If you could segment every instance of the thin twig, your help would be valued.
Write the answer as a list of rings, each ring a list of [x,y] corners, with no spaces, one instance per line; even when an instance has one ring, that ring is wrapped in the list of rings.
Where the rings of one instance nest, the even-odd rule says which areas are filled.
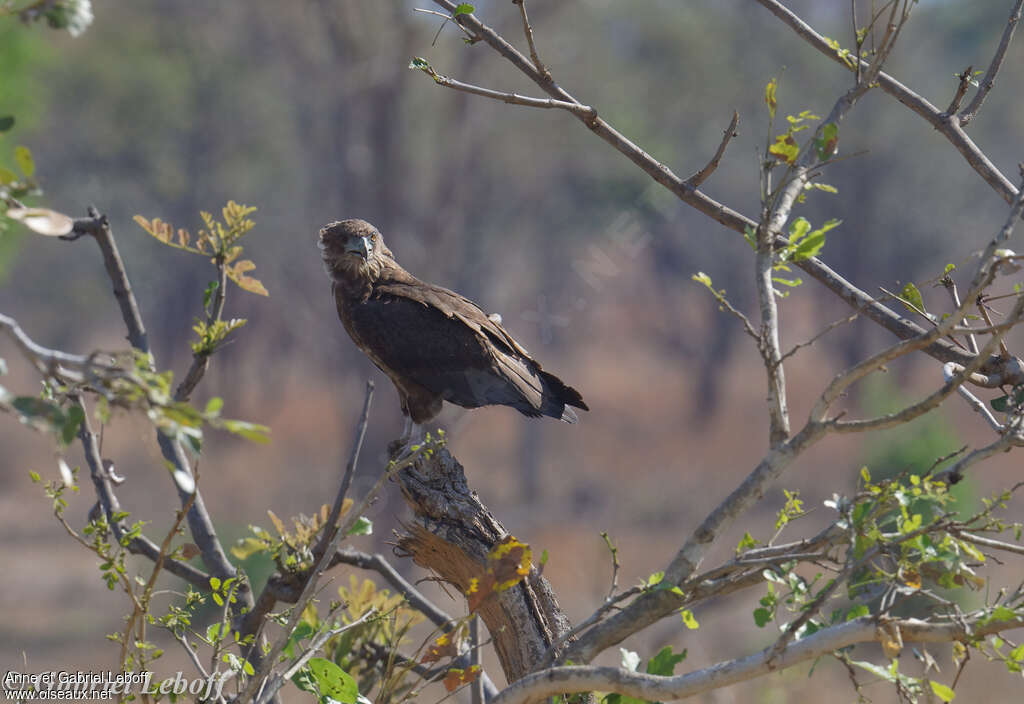
[[[976,116],[988,94],[994,86],[996,77],[1005,57],[1007,49],[1012,39],[1017,25],[1021,18],[1024,0],[1016,0],[1003,33],[995,54],[984,76],[981,81],[977,92],[970,103],[959,116],[961,126],[965,126]]]
[[[404,597],[411,607],[423,614],[433,623],[445,633],[450,632],[456,624],[456,620],[431,601],[402,576],[381,554],[368,554],[349,548],[337,550],[335,557],[336,562],[374,571],[381,575],[394,589]]]
[[[273,665],[277,660],[297,625],[307,604],[313,596],[320,578],[327,570],[339,545],[372,502],[388,480],[398,472],[412,464],[432,446],[424,444],[400,460],[392,462],[365,496],[358,506],[353,506],[332,539],[313,570],[309,572],[301,592],[292,609],[290,616],[282,634],[272,646],[254,675],[250,679],[238,700],[247,702],[261,688]],[[280,676],[274,675],[272,681],[276,680]]]
[[[323,534],[314,551],[314,555],[321,556],[328,542],[333,538],[339,516],[356,470],[359,456],[368,423],[369,413],[375,386],[373,380],[367,380],[364,401],[360,419],[357,425],[350,454],[345,466],[335,501],[325,525]]]
[[[886,73],[880,71],[875,80],[883,91],[891,95],[912,111],[926,120],[952,144],[974,170],[1009,204],[1017,194],[1017,190],[970,138],[962,128],[958,116],[944,113],[925,99]],[[849,68],[843,59],[837,53],[832,43],[777,0],[755,0],[791,28],[802,38],[827,57],[845,67]]]
[[[988,445],[974,450],[947,470],[936,475],[937,479],[954,485],[962,480],[964,471],[973,465],[992,456],[1004,451],[1016,445],[1024,444],[1024,440],[1016,436],[1020,429],[1020,417],[1017,417],[1004,434]]]
[[[479,617],[475,614],[471,614],[469,622],[470,660],[470,666],[482,670],[481,654],[479,648],[480,640],[479,635]],[[478,675],[473,681],[470,686],[471,704],[486,704],[487,699],[485,694],[483,678]],[[520,6],[524,0],[520,0]]]
[[[973,544],[991,549],[1004,551],[1014,553],[1020,555],[1024,555],[1024,546],[997,540],[981,536],[965,531],[958,529],[952,529],[949,532],[964,540]]]
[[[729,142],[737,135],[736,131],[739,121],[738,111],[734,111],[732,118],[728,126],[724,131],[723,138],[711,160],[701,169],[684,182],[688,187],[697,188],[716,170],[725,151]]]
[[[820,339],[839,326],[850,323],[857,319],[863,311],[863,309],[858,309],[848,316],[831,322],[824,328],[807,341],[795,345],[780,357],[780,363],[797,353],[799,350],[813,345]]]
[[[188,401],[192,393],[203,377],[209,367],[212,351],[202,351],[193,354],[193,360],[182,381],[175,391],[174,398],[178,402]],[[226,265],[222,257],[216,257],[216,263],[218,274],[218,280],[212,307],[207,313],[205,322],[209,329],[217,321],[221,320],[226,299],[227,277]]]
[[[962,384],[957,386],[956,390],[967,402],[975,412],[980,413],[993,430],[1000,433],[1004,431],[1004,426],[997,420],[985,404]],[[955,364],[948,363],[943,366],[943,372],[944,380],[947,384],[953,379],[957,370]]]
[[[940,282],[949,293],[955,309],[960,309],[962,305],[957,286],[952,277],[948,273],[942,277]],[[974,355],[978,355],[978,345],[975,335],[972,331],[971,333],[967,333],[968,349]],[[960,324],[967,326],[967,322],[965,318]]]
[[[555,99],[536,98],[512,93],[498,91],[462,82],[438,73],[430,65],[425,65],[420,69],[432,78],[438,85],[500,101],[506,103],[544,109],[562,109],[589,118],[595,118],[597,113],[592,107],[573,102]]]
[[[528,45],[533,65],[540,74],[550,76],[550,72],[541,61],[535,46],[533,30],[530,24],[526,9],[525,0],[513,0],[514,4],[519,6],[524,32]]]
[[[959,80],[957,89],[951,102],[946,111],[949,114],[955,113],[959,109],[964,96],[969,88],[972,75],[973,66],[968,66],[962,73],[957,76]]]

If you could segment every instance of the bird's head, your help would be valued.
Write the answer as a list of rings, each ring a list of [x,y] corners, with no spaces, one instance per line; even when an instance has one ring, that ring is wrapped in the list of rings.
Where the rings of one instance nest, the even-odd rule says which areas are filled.
[[[328,275],[337,282],[375,281],[380,275],[383,264],[392,259],[392,254],[385,244],[379,231],[369,222],[359,219],[348,219],[331,223],[320,229],[318,246]]]

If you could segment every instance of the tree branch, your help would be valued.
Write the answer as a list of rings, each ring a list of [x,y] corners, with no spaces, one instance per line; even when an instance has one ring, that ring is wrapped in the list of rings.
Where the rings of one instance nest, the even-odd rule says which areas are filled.
[[[656,160],[598,116],[591,120],[578,112],[572,113],[600,138],[636,165],[655,181],[665,187],[687,204],[733,231],[742,233],[748,228],[755,230],[758,223],[712,199],[694,187],[689,186],[666,166]],[[900,316],[843,278],[817,258],[810,258],[797,263],[800,268],[829,289],[855,309],[863,309],[867,317],[903,339],[918,335],[923,331],[916,323]],[[455,18],[460,27],[489,45],[546,92],[557,100],[581,104],[558,85],[549,74],[542,74],[520,53],[502,37],[471,14],[462,14]],[[942,362],[956,362],[963,365],[970,364],[972,356],[940,339],[923,351]],[[1008,199],[1015,190],[981,154],[990,169],[986,173],[994,179],[993,186]],[[992,358],[982,369],[993,372],[1002,369],[1002,360]],[[452,14],[458,6],[449,0],[433,0]],[[1024,373],[1018,373],[1009,383],[1024,381]],[[819,37],[824,53],[832,54],[823,38]],[[881,73],[878,80],[883,81],[892,79]],[[927,103],[915,95],[916,100]],[[970,142],[964,133],[963,139]]]
[[[701,169],[696,173],[689,177],[684,183],[689,187],[696,189],[716,170],[729,143],[733,138],[737,136],[736,130],[739,122],[739,114],[735,110],[729,124],[723,133],[723,138],[711,160]]]
[[[793,666],[855,644],[880,641],[886,637],[875,617],[864,617],[818,631],[788,646],[782,654],[772,659],[771,646],[753,655],[719,663],[704,669],[672,677],[660,677],[616,668],[579,666],[553,668],[531,674],[512,684],[500,693],[491,704],[524,704],[557,694],[600,690],[651,700],[683,699]],[[890,620],[890,624],[898,628],[904,642],[938,643],[975,640],[980,637],[1024,626],[1024,616],[1011,620],[988,621],[982,612],[973,618],[958,622],[936,624],[914,619]]]
[[[356,428],[350,455],[344,469],[343,474],[335,500],[328,518],[324,525],[324,531],[313,553],[317,557],[322,556],[327,545],[334,536],[337,529],[337,522],[357,467],[358,460],[368,423],[369,412],[375,387],[373,380],[367,380],[365,395],[361,416]]]
[[[1009,204],[1017,194],[1017,190],[967,135],[962,128],[958,116],[945,113],[886,73],[880,71],[876,79],[880,87],[914,112],[925,119],[951,143],[977,173]],[[755,0],[792,29],[802,38],[827,57],[845,67],[849,68],[826,39],[777,0]],[[862,67],[867,62],[861,61]]]
[[[593,108],[573,102],[553,99],[534,98],[513,93],[503,92],[465,83],[438,73],[430,65],[418,67],[433,79],[438,85],[500,101],[505,103],[545,109],[562,109],[577,114],[589,117],[596,117],[596,112]]]
[[[1003,62],[1008,47],[1013,37],[1017,25],[1021,18],[1022,10],[1024,6],[1024,0],[1016,0],[1011,12],[1008,21],[995,54],[986,72],[979,85],[978,90],[970,103],[959,115],[960,124],[965,127],[977,114],[989,92],[994,87],[995,79]]]

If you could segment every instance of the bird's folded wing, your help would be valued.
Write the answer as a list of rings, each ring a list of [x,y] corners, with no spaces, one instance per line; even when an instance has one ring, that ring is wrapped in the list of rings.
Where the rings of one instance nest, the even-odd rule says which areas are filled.
[[[449,317],[460,321],[475,332],[484,334],[496,344],[507,349],[509,353],[529,357],[529,352],[512,337],[500,324],[491,318],[474,302],[446,288],[420,282],[413,283],[389,282],[375,285],[375,293],[385,296],[392,296],[417,302],[425,306],[433,307]]]

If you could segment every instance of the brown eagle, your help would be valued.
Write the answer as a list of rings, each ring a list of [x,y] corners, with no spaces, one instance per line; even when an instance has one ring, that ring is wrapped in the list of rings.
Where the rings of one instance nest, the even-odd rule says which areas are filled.
[[[319,231],[319,244],[341,321],[355,344],[391,379],[397,389],[406,421],[404,439],[439,413],[444,400],[469,409],[487,405],[509,405],[529,417],[549,416],[573,424],[579,419],[570,406],[589,411],[579,392],[544,370],[502,326],[498,315],[488,316],[478,305],[451,290],[420,281],[399,265],[377,229],[365,220],[350,219],[331,223]]]

